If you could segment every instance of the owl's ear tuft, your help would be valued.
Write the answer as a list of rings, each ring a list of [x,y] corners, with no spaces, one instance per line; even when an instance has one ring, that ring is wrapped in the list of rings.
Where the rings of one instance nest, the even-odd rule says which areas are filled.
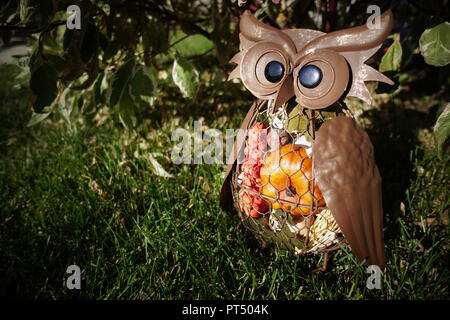
[[[245,36],[248,40],[256,42],[263,41],[267,34],[271,34],[275,33],[277,34],[281,33],[279,30],[269,25],[267,25],[258,20],[253,16],[249,10],[247,10],[240,16],[240,30],[241,34]]]
[[[380,72],[365,64],[366,61],[379,50],[383,42],[387,37],[391,31],[393,23],[393,15],[390,9],[380,16],[379,25],[375,28],[370,28],[367,24],[356,27],[341,30],[329,33],[312,40],[302,51],[296,58],[297,61],[301,61],[305,55],[325,49],[334,51],[342,55],[348,63],[351,69],[352,81],[350,88],[345,96],[354,96],[371,105],[372,97],[365,84],[365,81],[380,81],[393,85],[392,81]]]
[[[256,43],[257,42],[252,41],[247,38],[241,33],[239,34],[240,44],[243,50],[247,50],[248,49]]]
[[[356,51],[364,51],[381,45],[391,31],[394,18],[391,10],[389,9],[380,16],[379,22],[378,26],[369,28],[367,23],[363,25],[351,28],[344,29],[326,34],[311,41],[304,49],[303,55],[319,49],[330,49],[337,52]]]
[[[246,10],[241,16],[240,21],[240,31],[241,35],[240,39],[245,49],[251,42],[259,42],[266,41],[275,43],[281,45],[288,55],[289,54],[293,58],[296,54],[296,47],[291,38],[280,30],[276,28],[266,24],[258,20],[252,15],[250,11]]]

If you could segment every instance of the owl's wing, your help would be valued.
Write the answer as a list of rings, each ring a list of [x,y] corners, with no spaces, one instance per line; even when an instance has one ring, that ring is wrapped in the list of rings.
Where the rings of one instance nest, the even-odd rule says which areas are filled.
[[[352,118],[340,116],[327,121],[320,127],[313,145],[313,169],[320,189],[329,208],[356,256],[361,260],[366,259],[367,265],[377,265],[383,269],[385,262],[385,256],[382,225],[383,221],[381,186],[381,178],[374,157],[373,147],[367,134]]]
[[[230,155],[227,155],[227,166],[224,181],[221,188],[220,195],[220,205],[223,210],[227,211],[232,210],[233,206],[233,198],[231,189],[231,185],[232,175],[235,169],[238,162],[238,159],[241,154],[244,144],[247,131],[246,130],[251,126],[254,121],[259,109],[263,104],[264,102],[260,100],[256,100],[252,105],[242,123],[241,127],[235,140]]]

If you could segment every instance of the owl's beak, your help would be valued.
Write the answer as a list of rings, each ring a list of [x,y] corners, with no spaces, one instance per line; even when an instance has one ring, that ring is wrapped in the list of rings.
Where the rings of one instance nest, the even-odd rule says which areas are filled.
[[[278,91],[277,95],[275,97],[275,109],[277,109],[295,95],[295,93],[293,85],[293,78],[292,74],[286,78]]]

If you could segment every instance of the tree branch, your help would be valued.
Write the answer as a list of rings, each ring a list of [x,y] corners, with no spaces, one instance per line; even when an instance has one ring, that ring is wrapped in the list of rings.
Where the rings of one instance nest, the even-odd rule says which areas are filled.
[[[0,30],[9,30],[13,31],[20,30],[30,31],[30,33],[38,33],[51,30],[59,26],[67,24],[66,23],[66,21],[60,21],[51,24],[46,27],[26,26],[3,25],[0,25]]]
[[[138,1],[138,5],[145,5],[145,8],[149,9],[152,13],[168,21],[172,21],[178,23],[176,24],[188,26],[192,33],[196,34],[200,34],[204,36],[209,39],[212,38],[211,34],[196,24],[191,21],[187,20],[181,18],[175,14],[165,9],[158,6],[151,2],[140,0],[142,1]]]

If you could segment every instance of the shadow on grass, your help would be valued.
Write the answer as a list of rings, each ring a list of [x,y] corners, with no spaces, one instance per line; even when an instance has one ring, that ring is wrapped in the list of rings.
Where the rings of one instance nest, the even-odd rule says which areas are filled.
[[[397,220],[400,213],[400,204],[405,201],[405,193],[417,176],[414,166],[415,158],[421,158],[423,155],[423,150],[417,150],[417,148],[422,142],[418,139],[419,131],[423,129],[432,128],[436,118],[436,108],[434,108],[427,113],[403,108],[394,104],[389,103],[380,105],[380,110],[371,110],[364,112],[362,116],[370,119],[372,126],[366,130],[374,146],[376,162],[379,168],[382,179],[383,206],[385,215],[385,224],[387,227],[385,234],[386,241],[397,236],[399,226]]]

